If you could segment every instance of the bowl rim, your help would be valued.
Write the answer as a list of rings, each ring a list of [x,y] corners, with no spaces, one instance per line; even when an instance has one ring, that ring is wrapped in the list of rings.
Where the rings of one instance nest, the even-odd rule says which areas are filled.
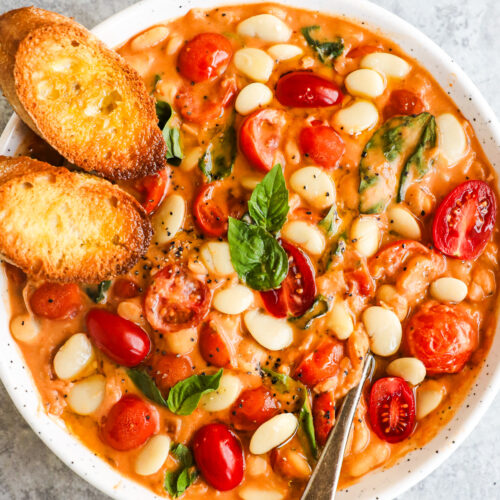
[[[500,147],[500,125],[493,112],[475,85],[458,65],[436,44],[411,24],[385,9],[366,0],[317,0],[315,10],[360,22],[371,29],[379,31],[400,45],[405,52],[419,61],[444,88],[447,81],[452,85],[450,95],[461,111],[471,122],[487,156],[499,175],[498,154]],[[23,417],[42,440],[66,465],[91,484],[110,497],[124,499],[142,498],[159,499],[163,498],[120,474],[95,455],[66,430],[61,420],[45,413],[33,381],[15,341],[11,338],[8,326],[10,311],[8,305],[0,308],[0,338],[6,338],[6,348],[0,351],[0,378],[13,402]],[[451,455],[472,431],[489,407],[500,387],[500,343],[499,326],[497,323],[495,339],[476,379],[474,395],[469,394],[448,424],[423,448],[412,452],[403,458],[412,457],[414,470],[408,475],[408,464],[401,461],[388,469],[377,470],[364,477],[359,483],[339,492],[337,499],[389,499],[401,494],[431,473]],[[118,46],[136,33],[161,21],[182,16],[189,10],[196,7],[207,8],[237,4],[236,0],[143,0],[116,13],[95,27],[92,32],[110,46]],[[13,113],[0,138],[0,154],[13,154],[20,137],[25,133],[25,127],[17,116]],[[287,0],[287,6],[309,9],[306,0]],[[5,277],[0,276],[0,294],[6,302]],[[396,475],[401,472],[396,480],[388,481],[387,473]],[[263,3],[258,0],[244,0],[244,4]],[[436,71],[447,73],[448,77],[436,75]],[[473,403],[465,410],[466,402]]]

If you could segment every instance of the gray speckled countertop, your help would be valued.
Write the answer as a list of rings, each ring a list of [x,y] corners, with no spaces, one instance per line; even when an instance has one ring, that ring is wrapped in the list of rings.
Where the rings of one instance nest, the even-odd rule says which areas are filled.
[[[373,0],[377,3],[407,20],[425,33],[454,58],[469,75],[489,102],[496,114],[500,117],[500,94],[497,89],[500,75],[500,0]],[[84,500],[105,499],[103,495],[73,473],[38,439],[18,413],[0,383],[0,498],[12,500]],[[500,499],[500,454],[497,447],[500,437],[500,396],[498,396],[484,418],[473,433],[450,459],[426,479],[402,496],[406,500],[481,500]],[[134,3],[137,0],[26,0],[0,0],[0,12],[32,3],[74,18],[88,27],[92,27],[116,12]],[[0,100],[0,131],[3,127],[12,111],[2,96]]]

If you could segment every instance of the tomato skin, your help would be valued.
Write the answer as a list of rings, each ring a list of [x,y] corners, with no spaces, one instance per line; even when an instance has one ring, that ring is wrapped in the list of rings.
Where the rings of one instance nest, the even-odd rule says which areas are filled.
[[[136,395],[130,394],[124,396],[112,407],[107,416],[104,425],[101,430],[101,437],[104,442],[113,448],[120,451],[127,451],[138,447],[145,443],[147,439],[159,431],[159,414],[156,408],[146,402]]]
[[[344,255],[344,279],[346,284],[348,296],[363,297],[361,298],[372,297],[375,293],[375,284],[366,262],[366,258],[354,250],[348,250]]]
[[[207,284],[191,273],[184,264],[168,264],[153,276],[153,280],[146,293],[144,301],[144,306],[147,320],[154,329],[163,333],[173,332],[198,325],[208,313],[211,300],[211,294]]]
[[[386,119],[398,115],[409,115],[422,113],[425,109],[424,104],[418,96],[412,92],[404,89],[398,89],[391,92],[388,102],[384,108],[383,114]]]
[[[361,46],[355,47],[351,49],[348,53],[346,57],[353,59],[355,58],[362,57],[368,54],[383,50],[380,47],[371,45],[363,45]]]
[[[243,479],[245,464],[243,450],[240,442],[236,435],[226,425],[219,423],[211,423],[199,429],[196,433],[193,440],[193,452],[195,461],[204,478],[211,486],[220,491],[227,491],[232,489],[239,485]]]
[[[35,315],[50,319],[60,320],[73,318],[83,308],[82,294],[77,284],[68,284],[52,283],[46,282],[34,291],[29,300],[31,309]]]
[[[303,480],[310,478],[311,469],[305,456],[294,449],[287,444],[273,449],[270,454],[270,460],[273,471],[288,479]]]
[[[208,364],[218,367],[224,367],[230,364],[231,361],[229,351],[226,343],[212,322],[204,324],[201,329],[199,339],[199,347],[201,355]]]
[[[339,363],[344,354],[344,349],[343,344],[335,340],[325,340],[317,348],[302,360],[295,371],[295,377],[308,387],[312,387],[326,379],[334,376],[337,372],[339,367]]]
[[[193,38],[183,46],[179,54],[177,64],[181,75],[193,82],[200,82],[218,77],[226,70],[232,56],[232,47],[230,41],[222,35],[217,33],[201,33]]]
[[[337,166],[345,151],[345,145],[339,134],[331,127],[323,125],[306,127],[301,130],[299,137],[299,142],[300,148],[303,154],[311,158],[315,163],[328,168],[333,168]]]
[[[478,343],[478,328],[469,314],[461,305],[450,305],[429,301],[420,307],[410,319],[405,329],[406,344],[411,355],[421,360],[424,364],[429,375],[433,375],[445,373],[456,373],[461,371],[470,358]]]
[[[276,97],[281,104],[285,106],[302,108],[323,107],[333,106],[342,103],[343,95],[338,85],[332,82],[310,72],[304,71],[295,71],[282,75],[276,84]]]
[[[257,429],[260,425],[279,413],[281,405],[277,399],[273,397],[270,391],[265,386],[259,386],[258,388],[245,390],[240,395],[231,408],[231,422],[236,429],[242,431],[252,431]]]
[[[153,372],[152,374],[158,387],[164,392],[168,392],[169,389],[179,382],[194,374],[193,364],[191,360],[188,356],[184,356],[172,354],[165,354],[153,360],[152,364],[153,368]]]
[[[329,434],[335,423],[335,401],[333,392],[324,392],[314,397],[312,411],[313,415],[313,419],[316,437],[319,444],[321,446],[325,445]]]
[[[113,285],[113,291],[114,295],[120,298],[125,299],[129,299],[137,296],[140,292],[139,287],[134,281],[124,278],[118,278]]]
[[[266,173],[271,170],[273,166],[281,161],[277,157],[281,155],[278,151],[282,136],[282,132],[286,122],[284,111],[268,108],[268,109],[258,110],[246,117],[241,126],[239,132],[239,146],[243,154],[254,168]]]
[[[495,193],[487,183],[479,180],[473,180],[464,182],[451,191],[442,201],[436,211],[433,223],[433,238],[434,244],[439,251],[448,256],[466,260],[474,260],[482,253],[491,236],[495,225],[497,212],[497,205]]]
[[[132,367],[137,365],[143,361],[149,353],[151,348],[151,342],[148,335],[144,330],[134,323],[108,311],[96,308],[90,310],[86,317],[87,332],[98,348],[114,361],[122,366]]]
[[[150,215],[155,212],[164,199],[168,190],[170,182],[170,170],[168,167],[154,174],[145,177],[136,183],[135,187],[139,192],[144,194],[144,201],[142,204],[148,215]]]
[[[373,385],[370,392],[369,415],[372,428],[379,438],[390,443],[397,443],[407,438],[413,431],[415,427],[415,400],[413,392],[405,380],[399,377],[386,377],[376,381]]]

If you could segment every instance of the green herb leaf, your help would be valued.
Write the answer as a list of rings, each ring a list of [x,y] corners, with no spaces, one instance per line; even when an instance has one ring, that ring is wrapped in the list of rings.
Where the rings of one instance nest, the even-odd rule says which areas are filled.
[[[315,50],[320,61],[326,65],[331,66],[335,59],[343,53],[344,49],[344,43],[342,38],[337,37],[335,41],[325,41],[321,42],[313,37],[310,32],[321,29],[319,25],[314,25],[312,26],[304,27],[300,30],[308,44]]]
[[[329,251],[325,253],[320,263],[322,268],[324,272],[328,271],[332,269],[334,265],[339,264],[342,260],[343,255],[347,248],[347,240],[348,238],[347,233],[343,232],[342,234],[338,236],[337,240],[333,242],[329,248]]]
[[[280,393],[288,393],[292,389],[292,385],[297,382],[289,376],[285,374],[279,373],[271,370],[264,367],[261,367],[262,372],[268,376],[271,380],[272,386]]]
[[[277,164],[270,170],[259,184],[255,188],[248,203],[249,213],[257,225],[268,231],[273,232],[279,231],[285,222],[289,210],[288,199],[288,192],[282,170],[281,165]]]
[[[162,77],[160,74],[155,74],[153,78],[153,82],[151,94],[154,93],[154,92],[159,81],[161,81]]]
[[[167,148],[166,158],[169,163],[175,166],[179,166],[183,158],[183,153],[181,143],[180,130],[176,127],[171,127],[170,122],[174,113],[172,106],[168,103],[164,101],[156,101],[156,111],[158,119],[158,125],[162,132]]]
[[[329,309],[329,304],[326,298],[322,295],[318,295],[312,305],[302,316],[289,318],[288,321],[293,322],[299,328],[304,330],[309,328],[314,320],[325,315]]]
[[[208,182],[212,182],[216,180],[224,179],[231,174],[237,154],[237,147],[236,132],[234,126],[231,124],[213,137],[206,151],[199,161],[199,167],[207,178]]]
[[[137,388],[149,399],[162,406],[168,407],[167,402],[164,398],[160,390],[157,386],[154,380],[143,370],[131,368],[127,370],[127,374]]]
[[[308,440],[313,457],[317,459],[318,451],[317,444],[316,442],[314,426],[308,390],[304,385],[303,387],[303,396],[301,408],[299,414],[299,420],[301,428],[306,436]]]
[[[87,295],[96,303],[106,302],[105,301],[107,297],[107,293],[111,286],[112,282],[111,280],[101,282],[98,286],[93,288],[89,286],[86,290]]]
[[[213,391],[218,389],[221,377],[223,373],[223,369],[221,369],[213,375],[194,375],[186,379],[179,382],[170,390],[167,401],[168,408],[174,413],[178,415],[190,415],[196,408],[202,396]]]
[[[194,463],[192,453],[190,449],[182,443],[178,443],[171,446],[171,451],[174,456],[178,459],[183,467],[191,467]]]
[[[173,499],[180,497],[197,478],[199,474],[195,467],[191,451],[184,445],[180,443],[171,447],[171,452],[179,461],[181,465],[176,471],[167,471],[165,475],[164,486],[165,489]]]
[[[288,256],[275,238],[259,226],[250,225],[229,216],[228,235],[228,240],[230,248],[231,261],[241,280],[255,290],[263,291],[278,288],[288,273]]]
[[[341,220],[338,215],[338,212],[334,203],[326,215],[318,224],[318,225],[325,233],[328,237],[334,235],[337,231],[339,227]]]

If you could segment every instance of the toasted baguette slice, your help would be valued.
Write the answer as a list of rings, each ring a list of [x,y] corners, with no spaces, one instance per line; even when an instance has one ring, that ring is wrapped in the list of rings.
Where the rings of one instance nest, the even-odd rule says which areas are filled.
[[[0,85],[6,97],[22,120],[70,162],[83,169],[114,180],[138,178],[155,172],[165,167],[166,144],[157,123],[154,102],[137,72],[125,62],[121,56],[106,47],[86,29],[71,19],[45,10],[29,7],[11,11],[0,16]]]
[[[26,157],[11,158],[0,156],[0,253],[4,258],[22,269],[31,277],[53,281],[97,283],[127,271],[146,253],[152,236],[151,224],[144,210],[134,197],[107,181],[84,173],[74,172]]]

